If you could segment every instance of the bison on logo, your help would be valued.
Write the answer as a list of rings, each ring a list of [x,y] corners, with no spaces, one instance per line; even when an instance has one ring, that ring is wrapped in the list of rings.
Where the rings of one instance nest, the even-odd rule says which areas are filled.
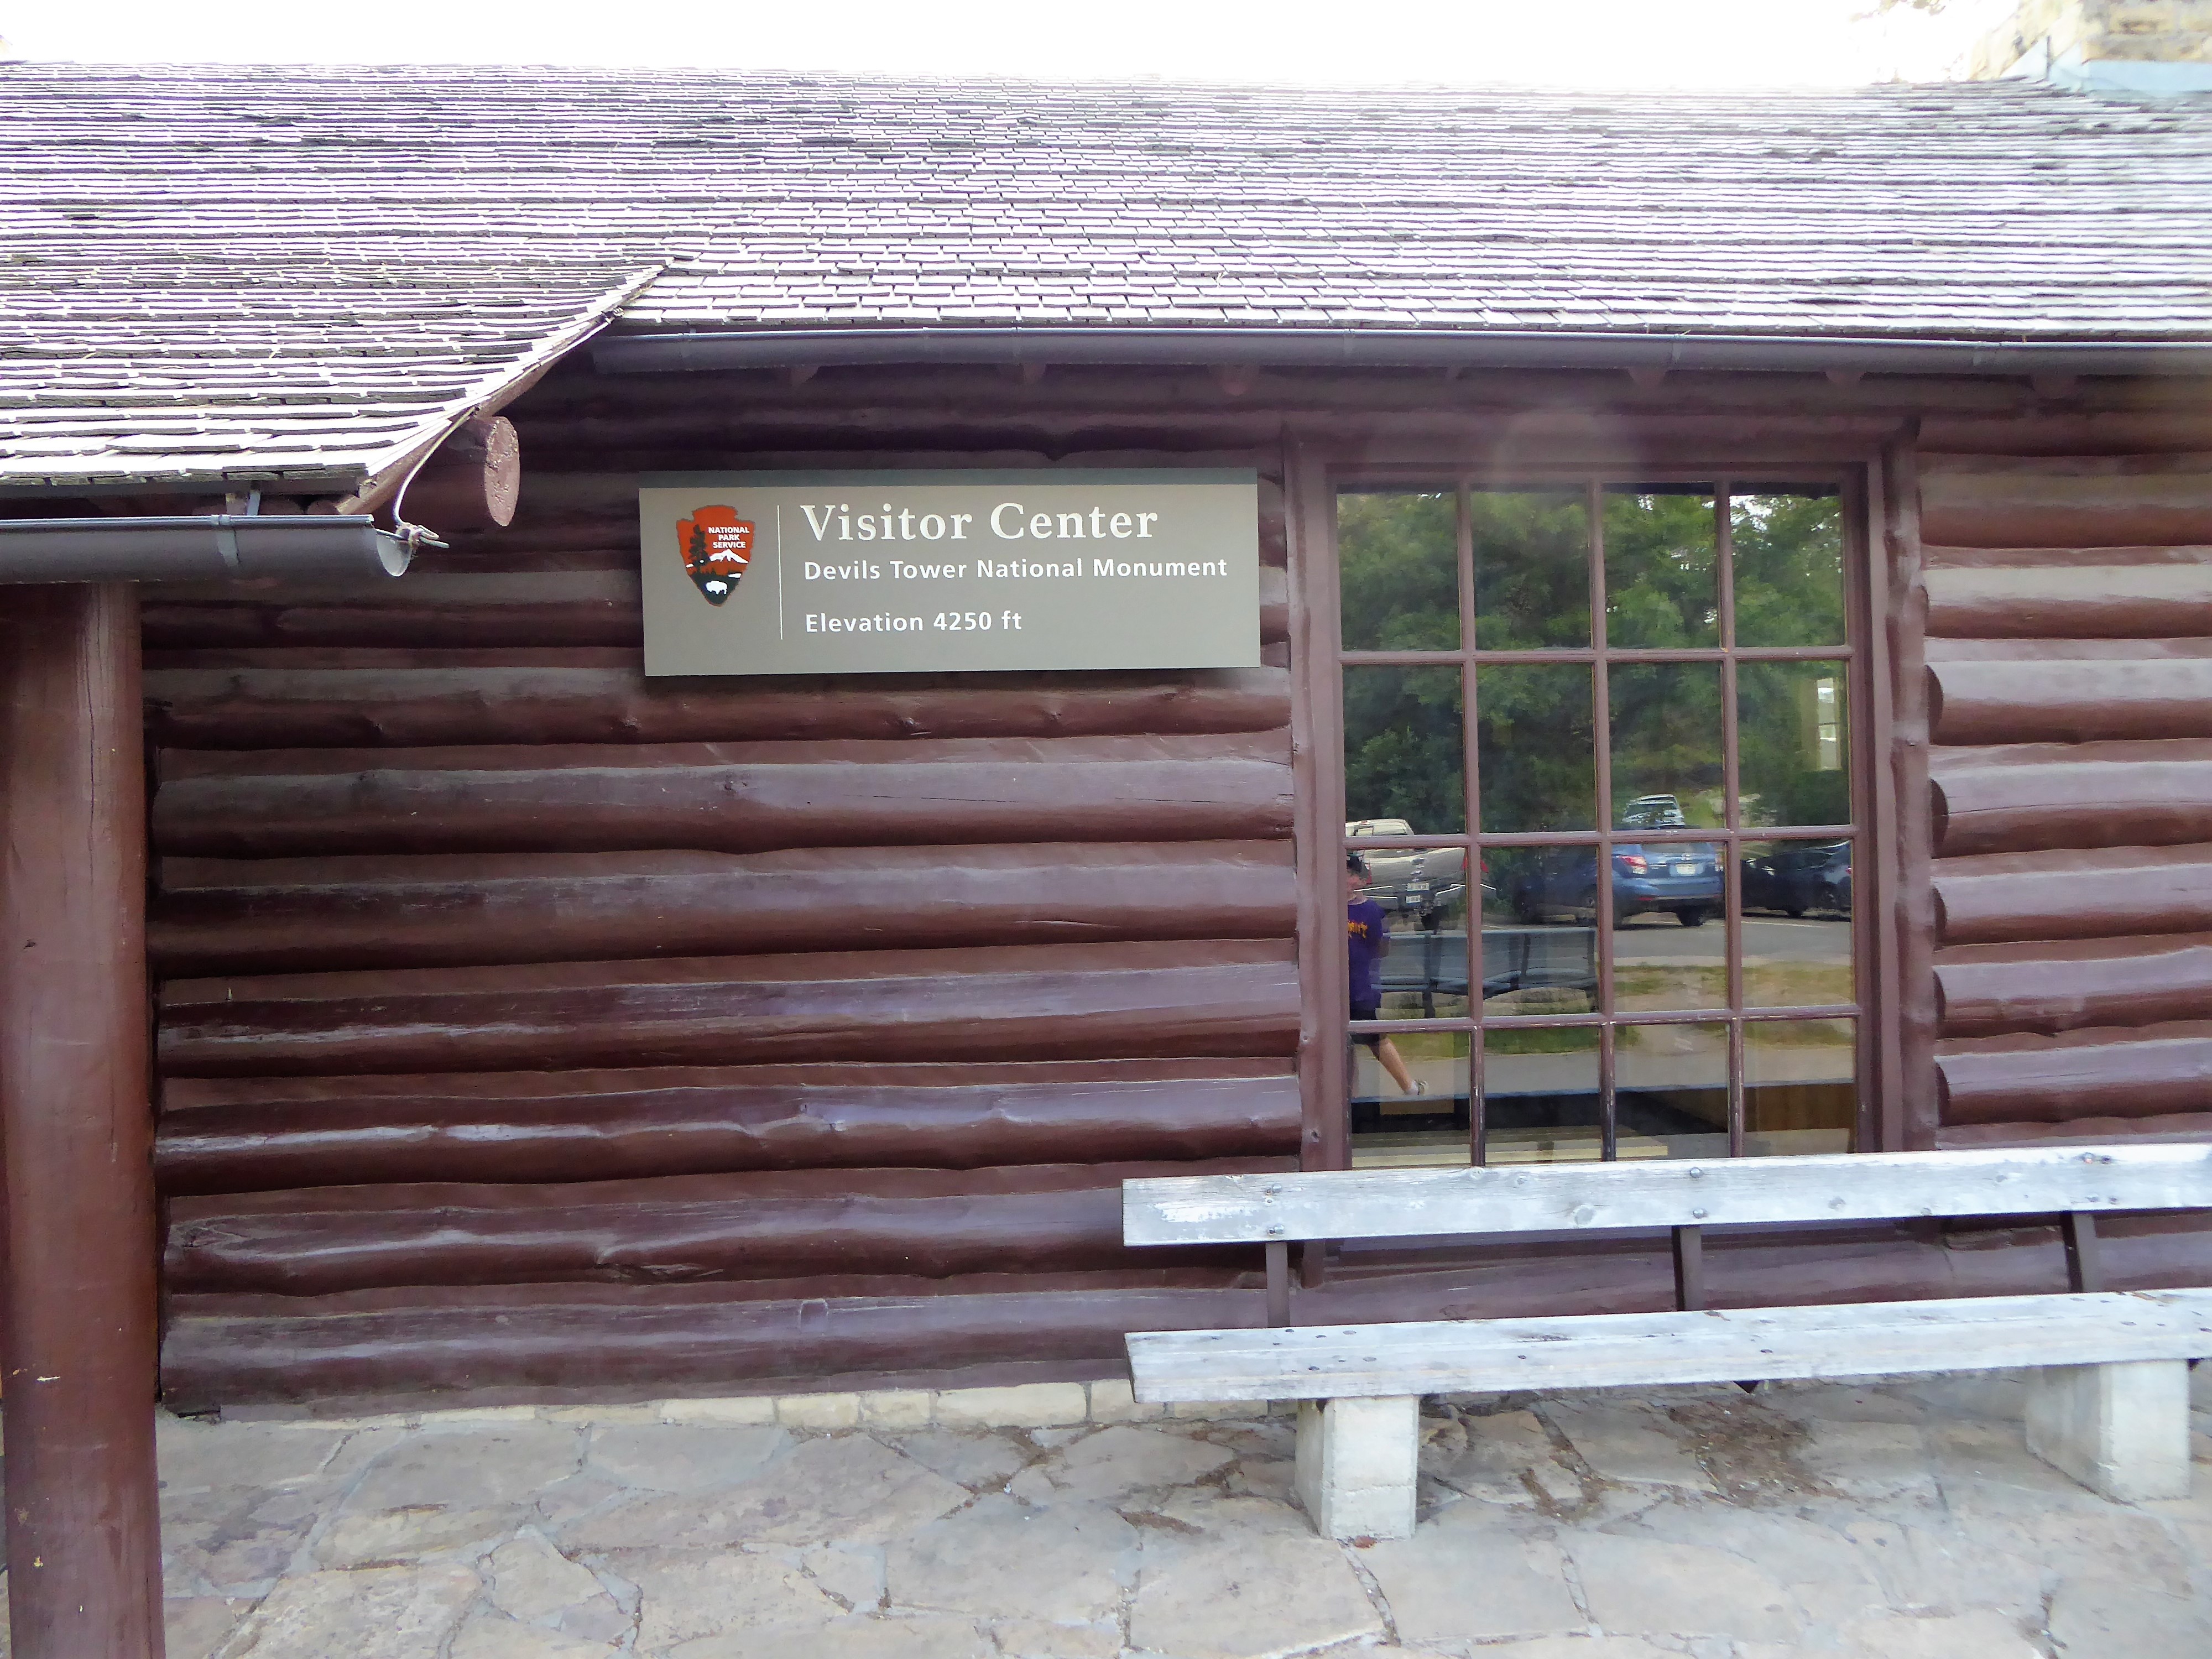
[[[692,516],[680,520],[678,526],[679,550],[686,572],[708,601],[719,606],[726,601],[743,575],[750,560],[755,531],[754,524],[739,519],[735,509],[720,505],[696,508]]]

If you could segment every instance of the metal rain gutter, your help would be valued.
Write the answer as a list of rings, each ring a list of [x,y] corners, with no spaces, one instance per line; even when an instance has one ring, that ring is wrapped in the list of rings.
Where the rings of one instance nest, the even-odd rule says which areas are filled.
[[[375,527],[368,515],[288,514],[270,515],[214,515],[96,519],[0,520],[0,583],[226,579],[266,577],[399,575],[410,566],[413,550],[410,541]]]
[[[850,365],[1043,363],[1103,365],[1717,370],[1969,374],[2212,374],[2212,342],[1978,341],[1853,337],[1300,328],[997,328],[949,326],[914,329],[706,331],[603,336],[590,348],[596,369],[609,374]]]

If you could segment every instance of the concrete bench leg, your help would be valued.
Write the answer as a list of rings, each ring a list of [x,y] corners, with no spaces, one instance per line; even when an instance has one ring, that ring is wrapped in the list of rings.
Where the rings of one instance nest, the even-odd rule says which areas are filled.
[[[1413,1534],[1419,1438],[1419,1396],[1306,1401],[1299,1405],[1294,1482],[1300,1500],[1321,1535],[1334,1538],[1402,1538]]]
[[[2044,1368],[2033,1380],[2026,1417],[2029,1449],[2101,1495],[2125,1503],[2188,1496],[2191,1479],[2188,1366],[2183,1359]]]

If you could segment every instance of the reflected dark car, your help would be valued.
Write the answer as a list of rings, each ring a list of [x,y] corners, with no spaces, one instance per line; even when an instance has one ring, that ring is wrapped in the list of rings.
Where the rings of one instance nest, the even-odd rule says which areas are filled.
[[[1616,844],[1613,849],[1613,895],[1615,921],[1650,912],[1670,911],[1686,927],[1698,927],[1723,912],[1723,872],[1717,848],[1711,843],[1656,843]],[[1502,884],[1515,916],[1529,924],[1549,921],[1560,915],[1594,917],[1597,908],[1595,848],[1546,848],[1528,850]]]
[[[1789,844],[1744,860],[1741,878],[1744,908],[1778,911],[1794,918],[1815,910],[1849,915],[1851,910],[1850,842]]]

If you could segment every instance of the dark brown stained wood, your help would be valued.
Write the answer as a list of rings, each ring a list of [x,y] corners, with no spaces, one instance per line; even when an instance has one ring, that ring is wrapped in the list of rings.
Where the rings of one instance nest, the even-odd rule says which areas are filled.
[[[163,988],[158,1054],[165,1075],[269,1075],[353,1070],[391,1073],[821,1060],[942,1060],[1290,1054],[1297,1035],[1297,985],[1289,941],[1174,941],[388,971],[173,981]]]
[[[1174,1251],[1157,1264],[1123,1249],[1120,1182],[1127,1177],[1290,1170],[1292,1158],[1212,1163],[1062,1164],[963,1170],[847,1169],[740,1173],[543,1184],[360,1185],[179,1199],[170,1203],[165,1270],[172,1292],[252,1291],[313,1295],[382,1286],[589,1281],[646,1284],[878,1273],[936,1278],[976,1273],[1048,1273],[1204,1263],[1250,1266],[1251,1248]]]
[[[2010,854],[1937,860],[1933,866],[1942,943],[1974,945],[2068,939],[2107,938],[2212,930],[2212,847],[2186,846]]]
[[[1936,854],[1940,857],[2073,848],[2165,845],[2212,842],[2212,741],[2177,740],[2163,742],[2106,742],[2080,744],[2023,744],[1987,749],[1938,750],[1931,755],[1930,781]]]
[[[477,1400],[652,1398],[668,1394],[771,1393],[786,1382],[817,1389],[897,1376],[908,1386],[952,1386],[982,1366],[1070,1361],[1066,1375],[1126,1376],[1125,1332],[1261,1326],[1266,1301],[1259,1273],[1224,1276],[976,1275],[934,1282],[837,1279],[744,1284],[409,1287],[302,1297],[228,1294],[177,1296],[164,1351],[164,1387],[175,1407],[444,1395]],[[1665,1235],[1615,1249],[1480,1251],[1468,1265],[1368,1267],[1293,1292],[1293,1318],[1313,1325],[1658,1310],[1672,1304],[1673,1281]],[[2008,1248],[1960,1251],[1892,1229],[1707,1240],[1707,1294],[1717,1307],[2025,1293],[2063,1288],[2065,1267],[2055,1227]],[[2112,1284],[2121,1289],[2212,1283],[2212,1230],[2194,1218],[2118,1221],[2104,1231]]]
[[[2116,639],[2059,640],[2039,639],[1940,639],[1929,641],[1926,656],[1929,663],[2017,663],[2081,659],[2137,663],[2212,658],[2212,637],[2199,639],[2119,640]]]
[[[2063,1144],[2094,1145],[2120,1139],[2136,1144],[2156,1142],[2192,1142],[2212,1139],[2212,1114],[2199,1113],[2134,1119],[2104,1117],[2070,1120],[2057,1122],[1987,1122],[1945,1128],[1938,1137],[1938,1146],[1949,1151],[2013,1146]]]
[[[2015,1032],[2052,1033],[2089,1026],[2148,1025],[2190,1018],[2212,1007],[2212,934],[2176,933],[2142,939],[2083,939],[1964,946],[1938,951],[1935,963],[1941,1034],[1946,1036],[1985,1036]]]
[[[2212,541],[2212,458],[2202,454],[2083,458],[1953,456],[1923,453],[1920,459],[1923,537],[1930,544],[1969,546],[2087,546],[2146,544],[2184,544]]]
[[[2165,409],[2099,410],[2072,413],[2012,411],[2004,413],[1929,412],[1921,422],[1921,441],[1931,452],[1950,455],[2045,457],[2063,459],[2082,457],[2121,457],[2165,452],[2212,452],[2212,418],[2185,401],[2179,406]]]
[[[2212,562],[2106,563],[2092,550],[2078,563],[2031,568],[1952,566],[1927,572],[1930,634],[1964,638],[2168,638],[2212,634]]]
[[[754,852],[795,847],[1270,838],[1287,833],[1292,816],[1287,732],[1190,737],[933,740],[885,744],[690,744],[384,751],[166,751],[153,814],[155,846],[162,852],[240,858],[319,854],[668,849]]]
[[[157,1659],[162,1650],[162,1594],[154,1422],[158,1332],[143,911],[145,856],[137,592],[130,584],[0,586],[0,1310],[4,1310],[7,1585],[14,1653],[24,1659]]]
[[[592,663],[599,651],[538,652],[577,660],[482,665],[429,662],[341,667],[314,665],[153,669],[146,678],[150,730],[162,744],[220,749],[957,738],[1036,738],[1260,731],[1288,724],[1288,673],[1278,668],[1137,674],[969,677],[939,683],[780,678],[771,681],[647,680],[634,662]]]
[[[1287,842],[811,849],[745,855],[687,852],[229,860],[163,860],[148,945],[159,973],[261,972],[1117,939],[1287,937],[1294,931],[1296,894],[1291,849]]]
[[[2129,1120],[2212,1111],[2212,1021],[2193,1020],[2148,1028],[2077,1030],[2054,1036],[2016,1036],[1945,1044],[1938,1060],[1946,1124],[2019,1121],[2053,1122],[2103,1117]]]
[[[580,1181],[745,1170],[867,1166],[964,1168],[998,1164],[1296,1156],[1301,1097],[1285,1060],[1213,1059],[866,1066],[850,1065],[403,1076],[167,1080],[155,1154],[155,1176],[164,1194],[198,1194],[369,1182]]]
[[[522,476],[520,446],[514,424],[504,416],[480,416],[464,422],[407,483],[402,500],[409,521],[426,525],[447,537],[465,531],[501,528],[511,524],[517,507]]]
[[[1953,745],[2212,737],[2212,657],[2148,660],[2027,660],[2006,662],[1938,662],[1929,666],[1932,740]]]
[[[169,649],[214,645],[425,647],[513,645],[635,647],[642,629],[639,579],[634,551],[626,568],[503,571],[424,570],[380,588],[357,584],[289,582],[264,593],[241,597],[239,586],[166,584],[148,599],[145,627],[149,647]],[[1263,565],[1261,573],[1260,636],[1268,641],[1287,638],[1287,599],[1282,570]]]
[[[1887,788],[1875,778],[1874,808],[1886,797],[1893,815],[1891,826],[1874,825],[1872,842],[1878,861],[1886,848],[1893,861],[1895,895],[1874,923],[1877,963],[1894,950],[1894,981],[1883,967],[1860,970],[1860,995],[1873,992],[1881,1151],[1921,1150],[1932,1145],[1939,1121],[1935,1071],[1936,1009],[1929,991],[1936,908],[1929,873],[1938,837],[1931,787],[1926,672],[1927,552],[1921,532],[1917,447],[1911,422],[1881,447],[1880,471],[1869,482],[1879,489],[1879,580],[1869,582],[1870,667],[1886,655],[1889,684],[1884,688],[1869,673],[1856,676],[1875,704],[1865,741],[1890,752],[1870,757],[1875,767],[1887,766]],[[1882,690],[1888,691],[1888,732],[1886,745],[1881,734]]]

